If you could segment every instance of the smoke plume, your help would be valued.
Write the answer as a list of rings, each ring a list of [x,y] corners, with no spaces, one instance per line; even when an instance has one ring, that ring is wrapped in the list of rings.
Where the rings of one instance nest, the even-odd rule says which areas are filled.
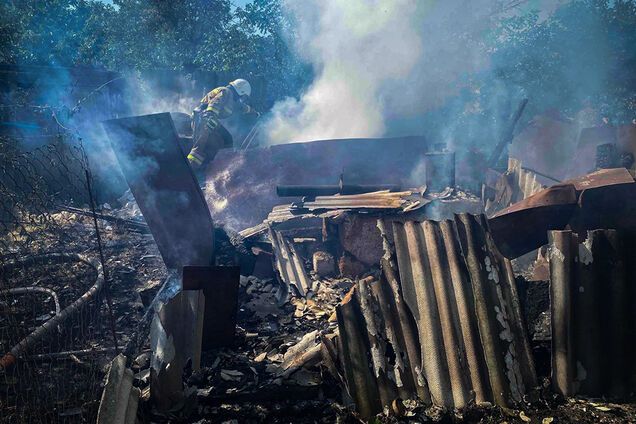
[[[423,132],[418,123],[422,114],[439,107],[449,98],[469,86],[469,76],[490,67],[489,55],[484,38],[497,20],[514,13],[523,13],[523,8],[511,7],[515,2],[497,0],[445,1],[421,0],[359,0],[337,1],[308,0],[300,2],[287,1],[285,8],[295,26],[294,46],[301,57],[313,66],[315,77],[313,82],[298,99],[288,98],[276,104],[265,127],[266,136],[270,144],[320,139],[396,135]],[[545,0],[531,4],[549,13],[560,0]]]

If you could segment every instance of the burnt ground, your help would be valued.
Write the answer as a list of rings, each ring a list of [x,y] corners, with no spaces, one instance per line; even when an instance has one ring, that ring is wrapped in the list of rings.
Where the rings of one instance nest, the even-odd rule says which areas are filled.
[[[338,377],[334,377],[320,361],[311,360],[299,368],[294,365],[299,354],[294,348],[302,341],[301,354],[310,350],[324,336],[331,335],[338,326],[334,318],[335,307],[356,281],[346,279],[334,279],[315,282],[311,296],[306,299],[295,298],[282,302],[278,294],[278,283],[274,280],[260,280],[254,277],[241,277],[237,336],[233,346],[203,352],[201,369],[185,375],[192,394],[177,411],[160,414],[147,401],[149,349],[147,344],[138,352],[133,367],[136,374],[135,384],[142,389],[141,422],[253,423],[259,422],[278,423],[302,423],[361,422],[352,411]],[[604,400],[563,399],[549,391],[549,361],[546,365],[546,340],[533,340],[543,386],[527,397],[527,403],[518,409],[512,410],[481,405],[468,407],[458,411],[444,411],[438,408],[427,408],[414,401],[399,401],[394,404],[390,415],[380,415],[373,422],[514,423],[613,423],[636,422],[636,405],[608,403]],[[167,273],[151,235],[132,231],[116,224],[103,224],[103,233],[107,270],[111,276],[110,292],[118,342],[121,347],[132,337],[145,310],[158,290]],[[50,418],[40,422],[93,422],[97,399],[75,399],[79,404],[55,409]],[[101,307],[101,330],[92,332],[88,344],[94,348],[112,348],[112,338],[109,331],[107,308]],[[80,359],[80,368],[89,367],[95,380],[101,383],[111,354],[103,353]],[[64,286],[71,286],[67,280],[52,272],[48,276]],[[83,225],[90,232],[90,220],[76,216],[76,225]],[[531,315],[537,320],[542,311],[532,310]],[[523,293],[531,293],[536,287],[525,288]],[[47,363],[45,370],[51,370],[55,363]],[[220,250],[231,248],[221,243]]]

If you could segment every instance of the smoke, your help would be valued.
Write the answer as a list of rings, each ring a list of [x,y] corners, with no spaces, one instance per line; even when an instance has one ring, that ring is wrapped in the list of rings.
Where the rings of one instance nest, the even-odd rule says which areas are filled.
[[[287,99],[274,107],[272,119],[267,129],[270,139],[274,142],[335,137],[349,137],[381,135],[385,130],[383,114],[382,84],[394,82],[407,77],[416,65],[422,50],[422,43],[415,29],[415,17],[418,7],[415,2],[384,0],[371,3],[356,0],[347,2],[321,1],[289,2],[285,5],[297,25],[298,35],[296,48],[303,58],[313,64],[318,77],[299,100]]]
[[[490,68],[492,54],[486,41],[493,27],[502,18],[525,12],[527,8],[539,9],[543,17],[551,14],[562,0],[531,1],[527,4],[500,0],[443,1],[423,0],[361,0],[339,1],[305,0],[301,2],[289,1],[283,4],[295,28],[294,46],[300,56],[314,67],[315,80],[298,98],[287,98],[275,105],[265,127],[266,138],[270,144],[319,139],[403,135],[407,133],[425,133],[421,118],[424,114],[437,109],[464,90],[478,90],[471,77]],[[452,122],[447,120],[441,137],[446,139]]]
[[[317,139],[380,136],[387,134],[389,120],[396,116],[408,116],[436,106],[451,92],[456,90],[452,83],[463,73],[472,72],[484,65],[485,60],[480,55],[474,39],[465,35],[471,32],[478,32],[487,22],[486,18],[492,9],[492,1],[450,2],[395,0],[375,0],[331,1],[310,0],[284,3],[297,29],[296,49],[303,58],[313,65],[316,78],[299,99],[287,99],[275,105],[265,130],[271,143]]]

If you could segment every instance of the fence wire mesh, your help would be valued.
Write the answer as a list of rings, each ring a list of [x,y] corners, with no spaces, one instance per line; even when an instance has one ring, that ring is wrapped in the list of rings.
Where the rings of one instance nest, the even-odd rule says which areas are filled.
[[[108,310],[106,306],[103,275],[96,238],[96,226],[91,216],[69,212],[67,208],[72,207],[90,210],[91,196],[88,183],[90,178],[88,162],[80,141],[60,135],[54,142],[27,153],[20,151],[16,142],[9,139],[0,139],[0,162],[2,166],[0,177],[0,356],[0,422],[48,423],[53,422],[94,422],[100,397],[104,363],[113,356],[113,336],[109,328]]]

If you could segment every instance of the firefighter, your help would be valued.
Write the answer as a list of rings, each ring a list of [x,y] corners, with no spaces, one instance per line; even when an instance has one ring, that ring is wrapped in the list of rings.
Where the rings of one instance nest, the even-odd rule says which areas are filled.
[[[194,111],[193,116],[194,144],[187,157],[191,166],[195,169],[199,168],[213,159],[216,154],[222,147],[233,147],[233,140],[231,135],[225,127],[221,124],[220,120],[228,118],[236,112],[247,113],[255,112],[248,104],[249,97],[251,93],[251,87],[248,81],[244,79],[236,79],[225,86],[216,88],[203,97],[198,107]]]

